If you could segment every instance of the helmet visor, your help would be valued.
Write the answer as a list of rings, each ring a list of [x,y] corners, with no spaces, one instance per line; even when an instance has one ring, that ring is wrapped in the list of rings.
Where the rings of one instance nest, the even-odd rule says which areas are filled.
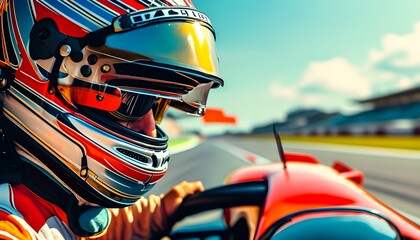
[[[94,48],[93,50],[113,58],[119,58],[126,62],[134,62],[140,64],[162,68],[170,69],[176,72],[185,73],[200,82],[207,82],[214,81],[216,86],[221,85],[220,72],[215,43],[215,37],[213,32],[208,26],[204,25],[197,21],[174,21],[170,22],[160,22],[152,25],[148,25],[126,31],[109,34],[105,40],[105,44],[98,48]]]
[[[80,61],[74,61],[68,57],[64,59],[63,68],[69,76],[59,82],[61,92],[69,102],[110,112],[118,118],[128,120],[138,118],[155,106],[158,99],[170,99],[162,104],[161,113],[169,105],[195,115],[203,115],[208,94],[211,88],[223,85],[223,81],[220,77],[219,65],[216,50],[214,32],[207,17],[194,9],[180,8],[155,8],[148,10],[130,13],[116,18],[111,26],[91,33],[81,40],[84,59]],[[75,90],[76,82],[79,87]]]

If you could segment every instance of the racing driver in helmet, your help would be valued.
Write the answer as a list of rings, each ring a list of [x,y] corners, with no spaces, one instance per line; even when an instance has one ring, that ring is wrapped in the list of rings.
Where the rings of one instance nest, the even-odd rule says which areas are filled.
[[[0,239],[69,239],[92,238],[115,239],[146,239],[164,232],[168,219],[186,196],[203,189],[201,182],[184,182],[177,185],[165,195],[141,197],[163,177],[169,166],[168,137],[158,125],[168,108],[173,107],[194,115],[203,116],[209,91],[222,85],[215,46],[215,35],[208,16],[195,9],[190,0],[98,0],[94,1],[20,0],[2,0],[0,4],[1,21],[0,82]]]

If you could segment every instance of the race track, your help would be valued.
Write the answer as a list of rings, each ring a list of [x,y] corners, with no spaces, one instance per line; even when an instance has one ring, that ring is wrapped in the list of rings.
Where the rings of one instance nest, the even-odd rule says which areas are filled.
[[[370,192],[381,200],[420,224],[420,152],[379,149],[359,147],[348,147],[329,145],[320,145],[285,142],[285,151],[308,153],[313,154],[322,164],[331,165],[334,160],[340,160],[353,167],[364,172],[365,176],[364,186]],[[236,168],[250,164],[256,164],[271,161],[278,161],[277,149],[274,140],[258,140],[254,138],[224,137],[208,139],[195,148],[173,155],[170,161],[170,168],[166,176],[156,186],[151,193],[158,194],[167,192],[175,184],[184,180],[192,181],[201,180],[206,188],[214,187],[222,184],[227,175]]]

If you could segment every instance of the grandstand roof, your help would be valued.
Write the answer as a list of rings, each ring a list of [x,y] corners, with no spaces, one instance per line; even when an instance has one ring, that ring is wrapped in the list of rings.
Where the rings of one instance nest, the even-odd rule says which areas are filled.
[[[420,86],[406,90],[397,92],[381,96],[366,99],[362,100],[357,100],[358,103],[371,103],[376,105],[380,104],[381,105],[389,105],[385,103],[395,103],[393,104],[388,104],[391,105],[396,105],[401,104],[401,102],[405,103],[412,102],[420,102]]]

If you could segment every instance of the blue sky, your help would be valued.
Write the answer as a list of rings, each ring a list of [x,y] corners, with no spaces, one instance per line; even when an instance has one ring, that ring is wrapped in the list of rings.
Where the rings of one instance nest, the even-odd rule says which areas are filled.
[[[214,90],[209,94],[208,107],[222,107],[228,115],[236,115],[239,121],[238,126],[205,126],[197,119],[184,121],[185,125],[206,128],[206,132],[219,131],[228,127],[237,130],[246,130],[275,121],[283,120],[289,111],[299,108],[316,108],[328,111],[339,111],[350,114],[361,109],[353,100],[376,96],[420,85],[420,1],[409,0],[257,0],[194,0],[195,7],[209,15],[216,31],[217,45],[225,87]]]

